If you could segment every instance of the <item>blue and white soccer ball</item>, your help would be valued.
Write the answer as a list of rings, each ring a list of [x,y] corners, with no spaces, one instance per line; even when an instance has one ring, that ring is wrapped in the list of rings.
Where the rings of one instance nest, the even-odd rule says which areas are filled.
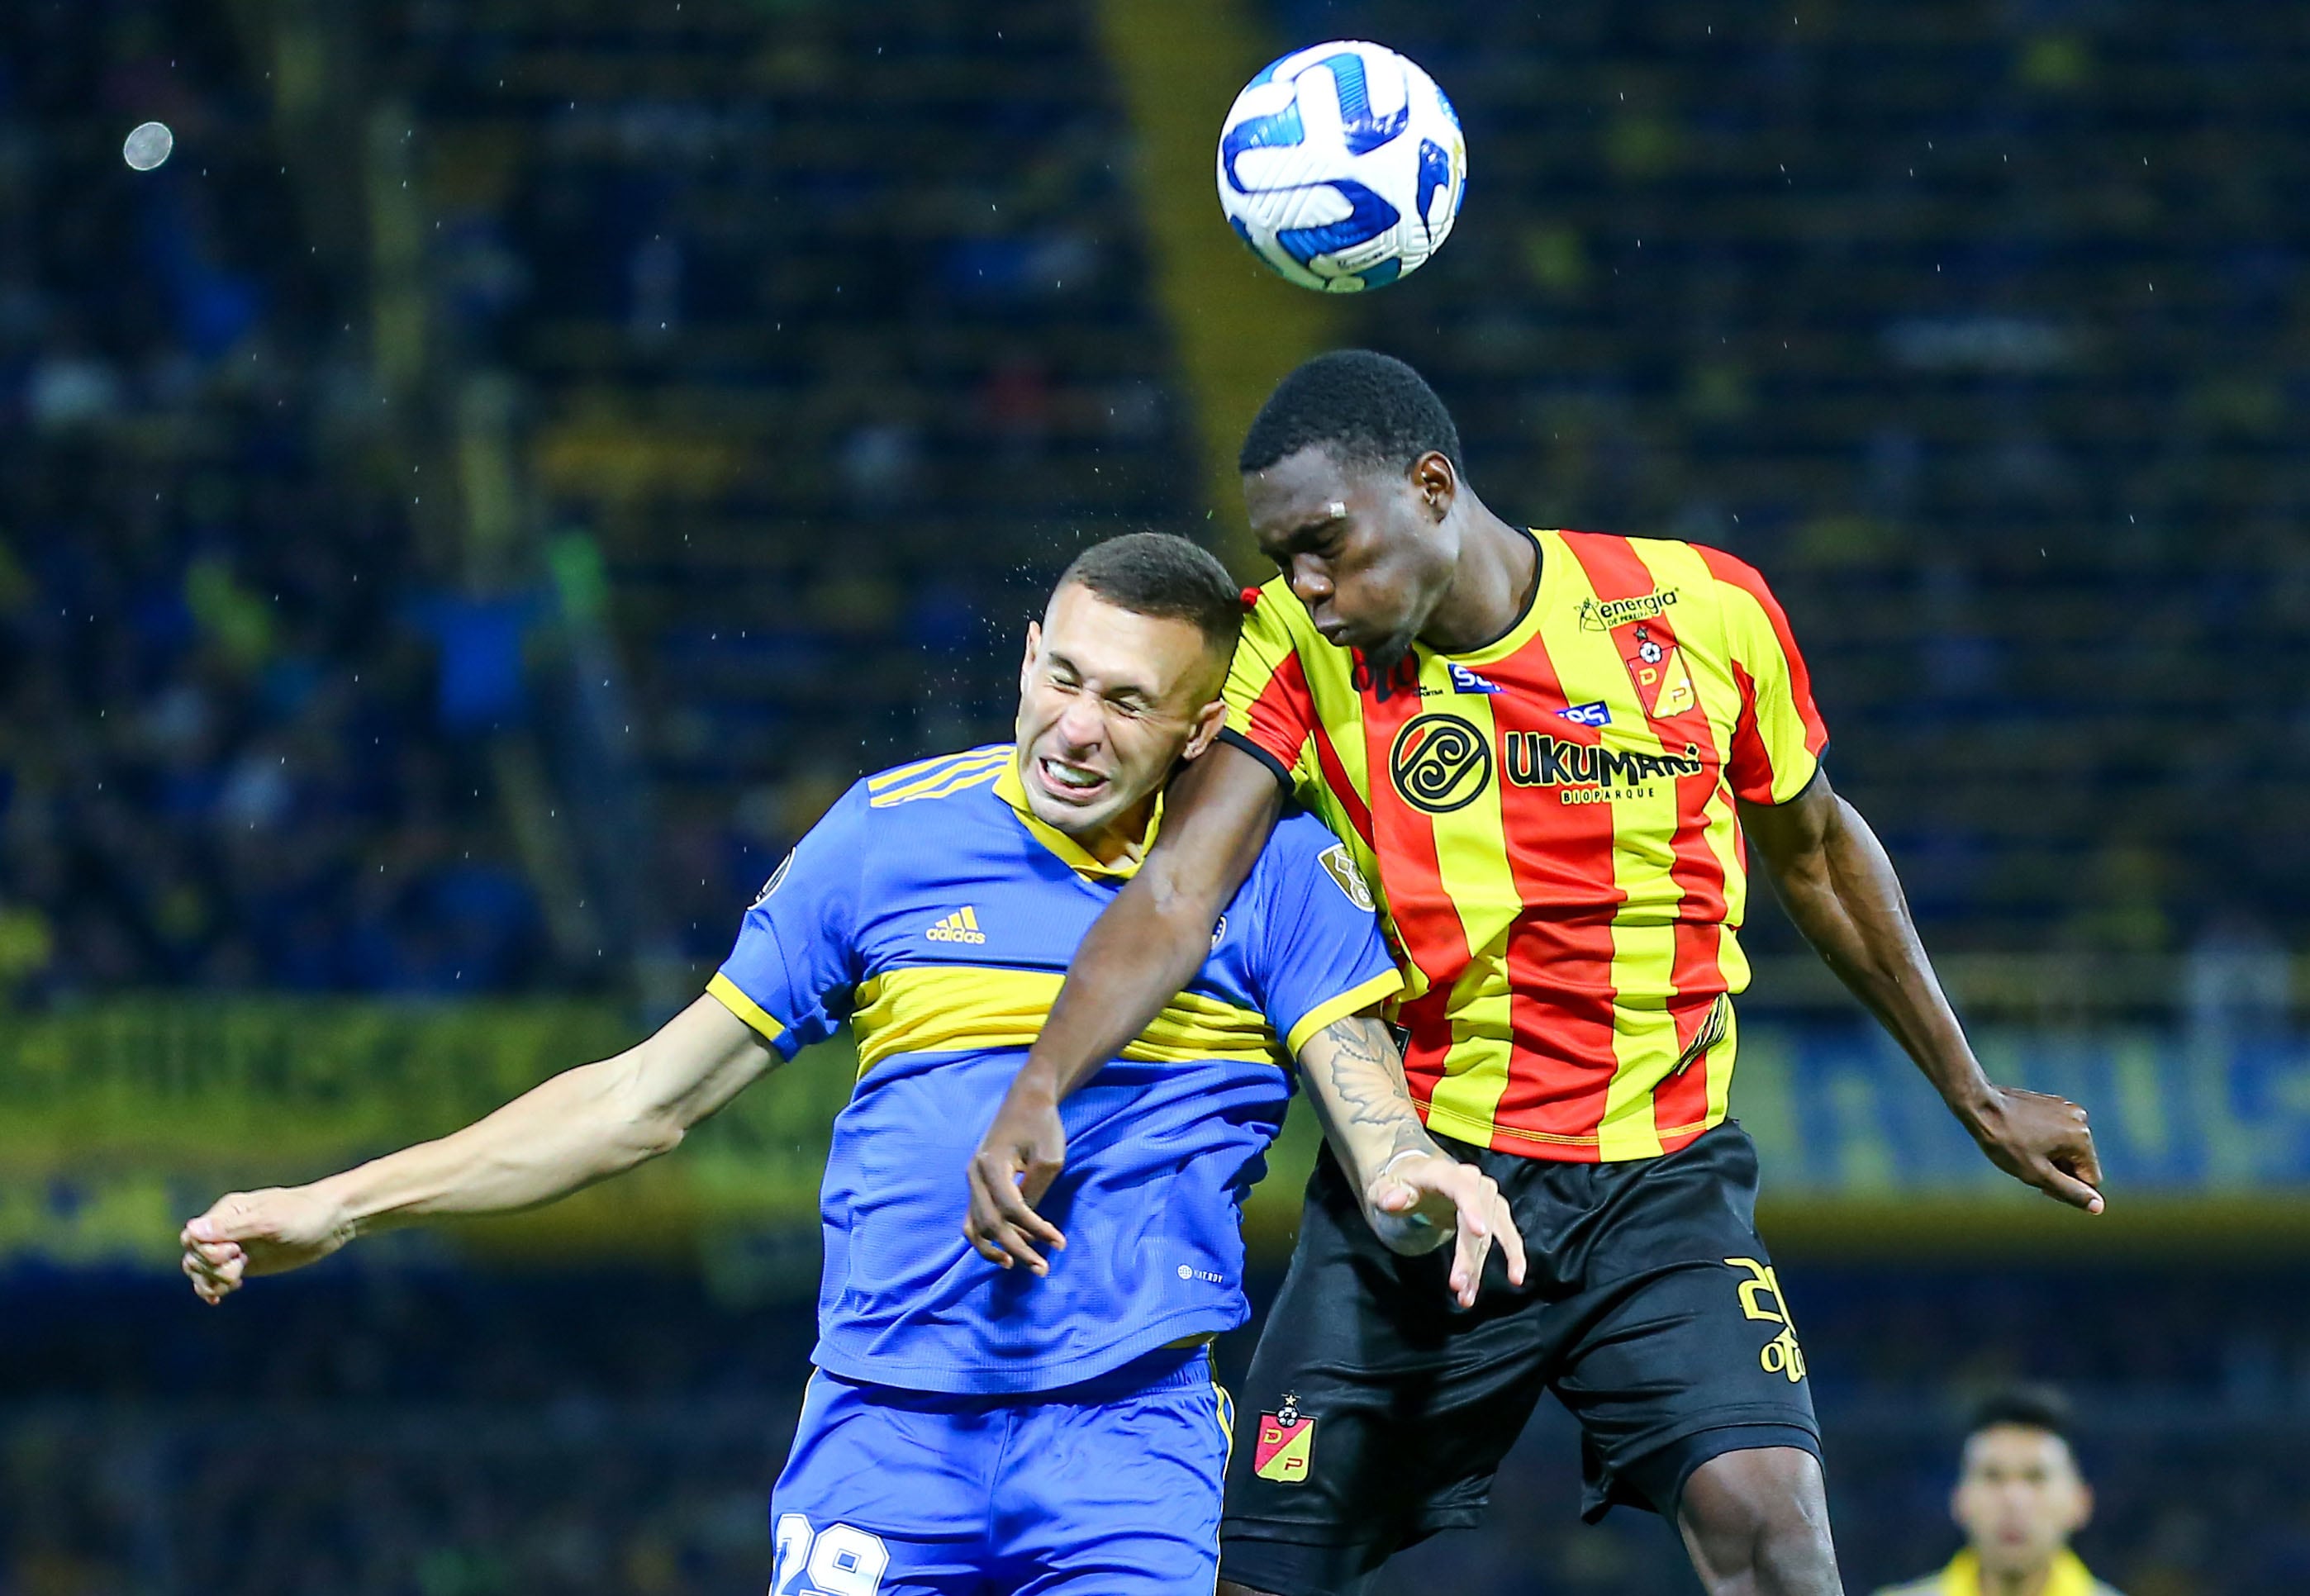
[[[1266,66],[1239,94],[1226,117],[1218,151],[1218,188],[1223,212],[1253,252],[1280,274],[1303,287],[1342,293],[1382,286],[1412,273],[1442,246],[1456,218],[1465,187],[1466,148],[1455,112],[1430,77],[1416,64],[1384,45],[1336,40],[1296,51]]]

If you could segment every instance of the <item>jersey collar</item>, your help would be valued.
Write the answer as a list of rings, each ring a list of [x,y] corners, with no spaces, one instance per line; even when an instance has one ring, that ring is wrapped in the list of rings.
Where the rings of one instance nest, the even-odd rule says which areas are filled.
[[[1017,751],[1014,746],[1012,757],[1003,765],[994,783],[994,792],[1007,803],[1030,835],[1080,874],[1125,880],[1134,875],[1155,840],[1162,818],[1165,794],[1159,789],[1137,855],[1125,858],[1112,864],[1100,861],[1067,835],[1033,814],[1017,771]]]
[[[1506,633],[1481,646],[1461,653],[1436,656],[1470,665],[1481,665],[1506,660],[1521,650],[1537,636],[1551,604],[1559,601],[1565,560],[1559,533],[1525,527],[1524,533],[1534,542],[1538,573],[1528,604]]]
[[[2040,1596],[2093,1596],[2094,1580],[2081,1560],[2071,1551],[2064,1549],[2055,1557]],[[1969,1548],[1960,1552],[1944,1570],[1941,1583],[1945,1596],[1982,1596],[1983,1589],[1977,1556]]]

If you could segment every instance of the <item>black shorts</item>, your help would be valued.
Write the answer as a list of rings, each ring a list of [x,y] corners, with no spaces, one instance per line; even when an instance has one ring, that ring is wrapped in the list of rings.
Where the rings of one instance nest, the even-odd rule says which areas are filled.
[[[1350,1184],[1326,1148],[1310,1182],[1297,1248],[1239,1396],[1240,1422],[1227,1479],[1222,1577],[1273,1596],[1350,1596],[1394,1553],[1440,1530],[1477,1523],[1499,1463],[1524,1427],[1542,1389],[1550,1390],[1581,1424],[1587,1519],[1621,1503],[1672,1515],[1687,1477],[1703,1462],[1730,1451],[1783,1445],[1820,1451],[1808,1380],[1767,1255],[1754,1231],[1756,1152],[1738,1123],[1724,1123],[1669,1157],[1612,1164],[1550,1162],[1437,1140],[1499,1183],[1524,1239],[1531,1264],[1525,1287],[1510,1288],[1496,1248],[1474,1309],[1459,1310],[1446,1289],[1450,1249],[1407,1259],[1389,1252],[1370,1231]]]

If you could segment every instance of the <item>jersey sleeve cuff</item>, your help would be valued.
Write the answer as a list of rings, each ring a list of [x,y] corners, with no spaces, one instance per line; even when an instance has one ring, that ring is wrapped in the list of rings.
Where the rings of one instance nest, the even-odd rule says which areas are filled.
[[[706,990],[734,1015],[757,1032],[768,1043],[777,1045],[787,1028],[770,1015],[725,974],[717,972],[709,981]]]
[[[1773,802],[1776,805],[1794,802],[1804,794],[1819,779],[1824,766],[1825,745],[1818,753],[1808,750],[1809,766],[1804,771],[1803,779],[1796,783],[1784,796],[1774,798]]]
[[[1402,975],[1392,969],[1370,978],[1313,1008],[1292,1027],[1286,1040],[1288,1051],[1295,1059],[1307,1040],[1328,1026],[1396,994],[1402,989]]]
[[[1288,795],[1296,790],[1296,782],[1290,767],[1271,751],[1246,735],[1231,727],[1225,727],[1219,733],[1217,738],[1251,755],[1265,766],[1281,785]]]

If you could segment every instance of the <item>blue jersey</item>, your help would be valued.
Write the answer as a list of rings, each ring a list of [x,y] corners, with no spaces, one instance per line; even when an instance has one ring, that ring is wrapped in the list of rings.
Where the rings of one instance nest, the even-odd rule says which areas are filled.
[[[825,1252],[814,1363],[837,1375],[916,1391],[986,1394],[1053,1390],[1099,1375],[1172,1341],[1231,1329],[1246,1319],[1238,1208],[1280,1127],[1291,1086],[1287,1060],[1308,1036],[1400,989],[1362,882],[1331,832],[1306,815],[1283,820],[1220,921],[1207,963],[1146,1031],[1064,1105],[1068,1167],[1039,1206],[1070,1237],[1046,1278],[987,1263],[962,1240],[965,1167],[1047,1012],[1080,941],[1134,866],[1107,866],[1029,812],[1006,744],[899,768],[855,785],[770,877],[709,990],[786,1056],[850,1020],[861,1066],[853,1097],[836,1120],[821,1201]]]

